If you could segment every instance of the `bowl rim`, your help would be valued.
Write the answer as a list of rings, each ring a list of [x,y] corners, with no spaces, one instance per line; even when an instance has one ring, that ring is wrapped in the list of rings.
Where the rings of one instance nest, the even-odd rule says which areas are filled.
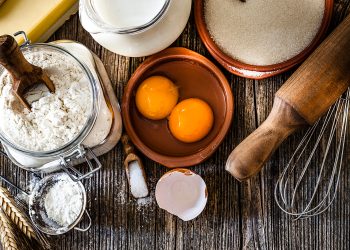
[[[181,47],[173,47],[164,50],[148,58],[138,67],[129,80],[124,90],[122,102],[122,115],[124,124],[126,131],[134,145],[146,156],[152,160],[169,168],[188,167],[198,164],[204,161],[214,153],[221,143],[229,130],[233,118],[234,106],[234,100],[231,88],[225,76],[215,64],[203,56],[191,50]],[[198,62],[213,73],[217,78],[223,90],[226,101],[226,109],[225,118],[217,135],[202,149],[198,152],[187,156],[172,156],[164,155],[153,150],[141,141],[133,127],[131,121],[129,104],[132,98],[134,88],[140,77],[152,67],[165,61],[174,60],[184,59]]]
[[[295,56],[285,61],[276,64],[259,66],[257,65],[247,64],[235,59],[223,52],[213,40],[206,26],[205,21],[203,8],[204,0],[195,0],[194,5],[194,15],[196,28],[202,41],[209,52],[225,69],[234,74],[242,77],[259,80],[282,73],[290,69],[304,61],[317,47],[325,37],[330,24],[333,11],[334,0],[325,0],[325,8],[322,21],[318,31],[312,41],[305,49]]]

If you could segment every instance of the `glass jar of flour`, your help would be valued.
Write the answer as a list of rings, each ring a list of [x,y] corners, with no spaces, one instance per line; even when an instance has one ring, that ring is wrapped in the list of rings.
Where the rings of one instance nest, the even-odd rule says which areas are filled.
[[[133,0],[81,0],[79,12],[81,24],[92,36],[99,44],[113,52],[125,56],[134,57],[138,57],[150,55],[160,51],[171,45],[180,35],[186,26],[191,10],[192,0],[149,0],[145,1]]]
[[[31,111],[25,108],[12,94],[12,78],[0,64],[0,139],[8,157],[17,165],[27,170],[38,172],[52,172],[61,169],[67,172],[75,181],[88,177],[101,168],[101,164],[97,157],[113,148],[120,139],[122,128],[119,106],[101,61],[83,45],[70,41],[58,41],[53,44],[30,44],[27,40],[21,47],[21,51],[29,62],[42,68],[54,83],[56,89],[54,93],[49,93],[45,86],[40,85],[30,90],[26,98],[31,105]],[[84,171],[78,171],[74,166],[86,161],[89,169]]]

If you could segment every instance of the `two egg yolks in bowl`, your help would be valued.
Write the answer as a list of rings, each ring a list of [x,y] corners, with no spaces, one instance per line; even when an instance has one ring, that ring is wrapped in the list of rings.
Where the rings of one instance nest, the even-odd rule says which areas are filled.
[[[203,100],[196,98],[192,98],[186,99],[178,103],[179,95],[179,91],[176,85],[172,81],[165,77],[161,76],[151,76],[142,82],[138,88],[136,94],[136,105],[139,112],[145,117],[151,120],[159,120],[167,118],[170,132],[178,140],[186,143],[190,143],[198,141],[204,138],[210,131],[214,122],[214,115],[210,106]]]

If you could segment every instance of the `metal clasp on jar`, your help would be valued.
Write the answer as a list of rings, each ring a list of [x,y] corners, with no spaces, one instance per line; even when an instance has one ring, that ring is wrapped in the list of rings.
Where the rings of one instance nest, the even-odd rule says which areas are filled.
[[[85,148],[84,146],[80,145],[73,153],[67,156],[61,156],[60,159],[60,165],[63,171],[65,171],[73,181],[80,181],[84,179],[90,178],[96,172],[101,169],[102,165],[95,154],[94,153],[90,148]],[[76,168],[74,166],[74,162],[78,160],[79,161],[83,159],[86,164],[87,163],[89,168],[89,172],[85,173],[83,173]]]
[[[22,35],[24,40],[24,41],[20,46],[20,47],[24,47],[30,44],[31,42],[28,37],[26,33],[23,31],[19,31],[17,32],[12,35],[16,36],[14,37]]]

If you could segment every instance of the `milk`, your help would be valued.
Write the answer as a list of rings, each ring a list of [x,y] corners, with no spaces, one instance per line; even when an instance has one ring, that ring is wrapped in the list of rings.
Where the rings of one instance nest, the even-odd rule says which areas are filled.
[[[164,5],[165,0],[94,0],[93,5],[97,13],[103,21],[117,28],[123,28],[139,26],[147,23],[153,19],[160,11]]]
[[[82,26],[87,30],[98,43],[109,50],[120,55],[131,57],[138,57],[147,56],[159,52],[172,44],[180,35],[184,29],[190,16],[192,0],[170,0],[168,6],[164,12],[160,14],[157,21],[145,28],[130,32],[122,33],[118,33],[118,29],[134,28],[147,23],[155,18],[161,10],[166,0],[79,0],[80,8],[79,15]],[[92,8],[89,7],[93,4]],[[106,23],[111,25],[105,25]]]

